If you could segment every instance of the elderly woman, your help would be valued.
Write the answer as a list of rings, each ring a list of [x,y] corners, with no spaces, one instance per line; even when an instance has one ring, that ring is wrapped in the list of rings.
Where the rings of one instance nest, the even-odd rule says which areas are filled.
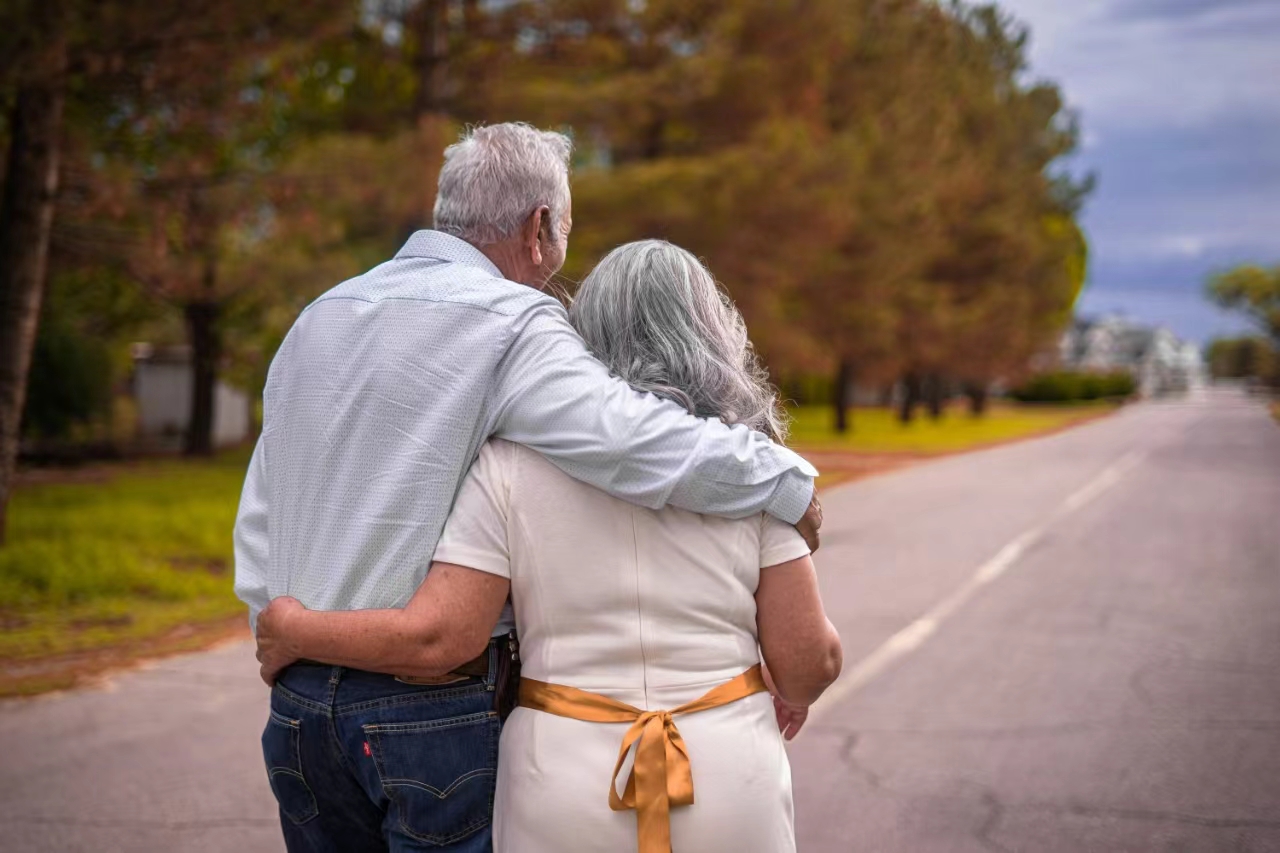
[[[515,444],[495,439],[483,447],[458,496],[422,590],[404,610],[321,613],[281,600],[259,620],[259,635],[277,665],[297,657],[404,675],[440,675],[441,640],[482,647],[510,592],[521,642],[521,702],[502,731],[494,820],[496,850],[523,853],[578,851],[793,851],[790,771],[779,730],[791,737],[803,722],[807,708],[837,676],[842,662],[839,638],[825,615],[808,549],[795,529],[765,514],[730,521],[673,508],[643,509],[573,479],[539,455]],[[697,415],[744,423],[779,440],[785,433],[784,415],[750,346],[742,319],[695,256],[662,240],[626,244],[607,255],[584,282],[569,314],[591,351],[631,386],[678,402]],[[484,781],[461,779],[419,794],[444,801],[457,787]],[[395,735],[374,730],[371,740]]]

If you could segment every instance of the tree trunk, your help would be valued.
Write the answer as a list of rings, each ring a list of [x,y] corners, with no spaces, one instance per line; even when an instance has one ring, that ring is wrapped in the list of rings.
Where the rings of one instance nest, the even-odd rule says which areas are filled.
[[[479,5],[479,0],[464,0],[463,7],[464,35],[468,38],[476,38],[480,36],[482,17]]]
[[[665,144],[665,133],[667,122],[664,116],[658,114],[647,124],[642,135],[641,159],[648,160],[655,160],[661,158],[664,152]]]
[[[916,407],[921,401],[921,381],[919,375],[914,372],[907,372],[902,379],[903,394],[900,404],[898,417],[901,423],[906,424],[911,423],[914,417]]]
[[[989,396],[987,383],[983,382],[971,382],[966,385],[966,396],[968,397],[971,417],[979,418],[985,415]]]
[[[218,327],[219,305],[214,301],[189,303],[183,307],[192,353],[192,386],[191,413],[183,452],[191,456],[208,456],[214,452],[213,433],[214,405],[218,363],[221,353],[221,339]]]
[[[418,41],[415,68],[419,80],[414,102],[414,112],[416,117],[444,111],[446,62],[448,55],[448,4],[443,0],[424,0],[410,12],[414,19],[410,22]]]
[[[944,377],[936,373],[930,373],[925,380],[925,396],[930,417],[934,422],[941,419],[945,406],[945,389],[946,383]]]
[[[838,366],[833,397],[835,413],[835,429],[838,434],[845,434],[850,428],[849,410],[852,406],[853,367],[848,361],[842,359]]]
[[[66,61],[66,43],[60,39],[55,43],[53,72],[45,77],[19,86],[10,117],[10,142],[3,198],[0,202],[0,545],[4,542],[7,505],[10,498],[19,444],[21,418],[46,275],[59,173],[62,120],[65,96],[63,71]]]

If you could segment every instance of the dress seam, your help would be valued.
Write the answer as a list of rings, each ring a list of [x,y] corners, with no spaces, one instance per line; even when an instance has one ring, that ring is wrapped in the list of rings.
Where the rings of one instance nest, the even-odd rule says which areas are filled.
[[[641,597],[641,578],[639,548],[639,536],[636,527],[636,507],[630,507],[630,513],[633,541],[633,569],[636,587],[636,612],[638,623],[638,630],[641,659],[642,688],[643,692],[645,710],[649,707],[647,672],[647,659],[644,618]]]

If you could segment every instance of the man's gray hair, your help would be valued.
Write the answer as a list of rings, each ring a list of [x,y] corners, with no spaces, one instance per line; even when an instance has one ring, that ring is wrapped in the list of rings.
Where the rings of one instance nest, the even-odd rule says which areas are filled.
[[[568,173],[572,142],[565,134],[540,130],[523,123],[504,123],[471,128],[454,144],[445,149],[434,209],[434,228],[480,246],[500,242],[516,234],[533,211],[542,206],[549,207],[551,228],[559,225],[568,208],[570,199]]]
[[[675,401],[700,417],[717,417],[728,423],[741,423],[781,441],[786,437],[787,417],[748,338],[743,318],[703,264],[691,253],[663,240],[646,240],[622,245],[608,254],[584,280],[570,308],[570,319],[595,356],[632,387]]]

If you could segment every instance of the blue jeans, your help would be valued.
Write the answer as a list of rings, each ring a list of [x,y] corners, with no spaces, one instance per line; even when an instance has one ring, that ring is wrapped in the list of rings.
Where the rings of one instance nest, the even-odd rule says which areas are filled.
[[[490,643],[488,675],[437,686],[407,685],[391,676],[315,664],[296,664],[283,671],[272,693],[270,715],[261,740],[271,786],[278,802],[285,841],[290,853],[361,853],[365,851],[448,851],[452,853],[489,853],[500,727],[493,705],[498,649]]]

